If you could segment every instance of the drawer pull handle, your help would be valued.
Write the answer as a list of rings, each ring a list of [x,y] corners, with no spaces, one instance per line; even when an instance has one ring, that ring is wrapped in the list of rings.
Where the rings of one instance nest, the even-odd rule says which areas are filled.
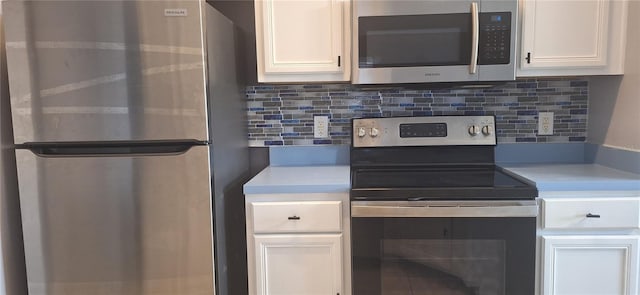
[[[296,215],[288,217],[288,220],[298,220],[302,219],[298,216],[294,216]]]
[[[597,214],[588,213],[586,216],[588,218],[600,218],[601,216]]]

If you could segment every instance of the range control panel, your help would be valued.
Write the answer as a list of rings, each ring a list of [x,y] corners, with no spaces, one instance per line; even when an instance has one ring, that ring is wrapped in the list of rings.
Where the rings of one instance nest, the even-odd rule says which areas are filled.
[[[354,119],[352,123],[352,147],[418,146],[459,145],[496,145],[495,126],[495,118],[491,116],[436,116],[434,117],[405,117],[383,118]]]

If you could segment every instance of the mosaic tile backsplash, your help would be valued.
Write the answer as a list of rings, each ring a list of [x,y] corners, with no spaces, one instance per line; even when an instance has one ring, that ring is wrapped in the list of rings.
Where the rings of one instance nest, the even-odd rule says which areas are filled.
[[[497,84],[483,88],[468,88],[457,84],[437,88],[428,84],[389,87],[339,84],[279,85],[260,85],[247,87],[247,101],[249,141],[251,146],[296,145],[349,145],[351,141],[351,119],[363,117],[464,115],[494,115],[496,119],[496,132],[499,143],[542,142],[584,142],[586,138],[588,103],[588,80],[583,77],[556,79],[525,79]],[[554,112],[554,135],[537,135],[537,122],[538,112]],[[313,118],[316,114],[329,116],[329,138],[314,138]]]

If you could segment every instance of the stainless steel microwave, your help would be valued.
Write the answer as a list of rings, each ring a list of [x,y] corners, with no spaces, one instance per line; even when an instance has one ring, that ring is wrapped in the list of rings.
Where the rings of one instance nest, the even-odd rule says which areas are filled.
[[[355,0],[354,4],[353,33],[353,84],[409,83],[479,81],[503,81],[515,79],[517,18],[518,4],[517,0]]]

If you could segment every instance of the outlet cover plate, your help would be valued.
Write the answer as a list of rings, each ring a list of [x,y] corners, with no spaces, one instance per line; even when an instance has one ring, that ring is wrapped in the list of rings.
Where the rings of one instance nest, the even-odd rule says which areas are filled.
[[[314,133],[314,138],[328,138],[329,136],[328,128],[329,122],[329,117],[320,115],[321,116],[314,116],[314,129],[313,127]]]
[[[538,135],[553,135],[554,121],[554,113],[552,112],[539,112],[538,117]]]

